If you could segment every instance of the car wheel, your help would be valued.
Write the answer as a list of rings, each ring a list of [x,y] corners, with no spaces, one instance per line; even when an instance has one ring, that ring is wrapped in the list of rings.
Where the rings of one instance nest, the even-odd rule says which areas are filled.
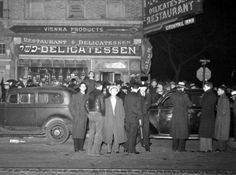
[[[69,133],[69,129],[65,123],[66,122],[64,122],[60,120],[54,120],[50,122],[49,122],[47,126],[46,127],[46,135],[50,142],[54,143],[59,144],[66,142],[68,140],[70,132]]]

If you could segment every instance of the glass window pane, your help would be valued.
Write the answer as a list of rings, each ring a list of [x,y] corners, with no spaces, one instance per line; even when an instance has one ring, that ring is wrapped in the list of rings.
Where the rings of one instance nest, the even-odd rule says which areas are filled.
[[[17,103],[17,94],[14,94],[10,95],[9,99],[9,103]]]
[[[34,94],[30,94],[26,93],[24,94],[20,94],[19,97],[19,103],[22,104],[33,104],[34,102]]]

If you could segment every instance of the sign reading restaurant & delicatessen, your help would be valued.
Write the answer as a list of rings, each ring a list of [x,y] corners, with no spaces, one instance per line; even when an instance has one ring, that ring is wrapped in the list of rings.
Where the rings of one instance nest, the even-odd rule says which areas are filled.
[[[22,37],[19,45],[18,46],[18,50],[19,54],[24,55],[30,55],[28,54],[35,55],[105,55],[136,56],[140,55],[141,49],[141,39],[115,39],[117,40],[109,39],[54,39],[30,38],[26,37]]]
[[[202,4],[203,0],[144,0],[143,4],[144,10],[144,34],[152,33],[153,32],[163,30],[168,30],[170,27],[165,28],[168,24],[181,21],[182,20],[188,17],[193,17],[193,16],[202,12]],[[186,25],[193,23],[193,19],[191,23],[188,22],[190,21],[184,21],[180,24],[178,23],[177,26]]]

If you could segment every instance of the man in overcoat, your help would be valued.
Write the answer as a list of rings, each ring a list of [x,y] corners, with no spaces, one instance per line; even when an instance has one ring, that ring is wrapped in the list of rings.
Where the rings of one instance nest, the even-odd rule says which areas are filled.
[[[171,122],[170,135],[173,139],[172,146],[173,151],[185,151],[185,142],[189,135],[188,126],[189,121],[188,116],[188,108],[192,106],[192,102],[190,100],[188,96],[184,91],[185,87],[185,83],[183,82],[179,82],[177,86],[177,91],[170,97],[173,105],[173,112]]]
[[[233,100],[232,109],[233,107],[233,123],[234,121],[233,125],[234,141],[236,141],[236,90],[234,90],[231,92],[231,96]]]
[[[149,118],[149,114],[148,109],[150,108],[151,104],[151,97],[150,93],[147,92],[148,85],[144,83],[140,85],[140,89],[141,103],[143,119],[143,127],[142,125],[143,133],[143,138],[141,139],[141,143],[143,147],[144,147],[146,151],[150,151],[150,141],[149,137],[150,135]]]
[[[141,98],[139,94],[138,95],[139,85],[136,83],[131,85],[131,92],[126,95],[125,98],[124,102],[125,114],[125,128],[127,133],[127,137],[128,139],[125,146],[127,150],[128,153],[139,154],[139,152],[137,152],[135,146],[136,146],[136,142],[139,124],[139,121],[143,122],[142,112],[141,103]]]
[[[200,151],[205,152],[211,152],[212,150],[212,138],[214,137],[215,119],[215,112],[217,100],[217,96],[213,89],[213,84],[210,82],[206,82],[203,88],[204,92],[201,102],[201,114],[199,130],[200,144]]]
[[[124,126],[124,122],[125,114],[123,102],[120,98],[116,96],[120,89],[116,86],[111,86],[109,89],[109,94],[110,92],[111,96],[105,99],[105,116],[104,121],[103,136],[103,140],[107,145],[107,152],[109,155],[112,151],[116,153],[119,153],[119,145],[127,141],[127,138]]]
[[[87,99],[87,94],[86,96],[85,92],[87,88],[86,84],[82,82],[82,83],[79,84],[79,89],[80,89],[78,93],[72,95],[72,96],[69,107],[72,115],[73,116],[72,131],[72,136],[74,143],[74,150],[75,152],[84,151],[83,147],[84,145],[84,141],[87,127],[88,113],[85,107],[85,103]]]
[[[219,98],[217,104],[217,110],[215,128],[215,133],[214,137],[217,141],[216,146],[216,151],[226,151],[227,146],[227,142],[229,138],[230,124],[230,103],[228,98],[225,93],[226,91],[226,87],[223,85],[222,85],[218,88],[217,92],[219,96]]]

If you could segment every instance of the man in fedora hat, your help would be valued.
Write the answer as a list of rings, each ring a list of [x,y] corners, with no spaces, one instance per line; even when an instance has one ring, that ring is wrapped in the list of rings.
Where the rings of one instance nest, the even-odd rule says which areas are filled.
[[[112,151],[116,153],[119,153],[119,145],[127,141],[127,138],[124,126],[124,122],[125,114],[123,102],[120,98],[116,96],[120,90],[120,88],[119,87],[114,85],[115,86],[110,86],[109,91],[109,92],[111,96],[105,99],[105,116],[104,121],[103,136],[103,140],[107,145],[107,152],[109,155]],[[113,147],[112,145],[113,142]]]
[[[131,85],[131,92],[126,95],[125,98],[124,102],[125,114],[125,128],[127,133],[127,137],[128,139],[125,146],[127,150],[128,153],[137,154],[139,154],[139,152],[137,152],[135,146],[136,146],[136,142],[138,130],[139,123],[140,119],[142,124],[142,115],[141,98],[138,92],[139,90],[139,84],[135,83]]]
[[[179,82],[176,87],[177,87],[177,89],[175,93],[170,97],[171,102],[173,105],[173,112],[171,122],[170,135],[173,139],[172,146],[173,151],[181,151],[179,152],[185,151],[185,142],[189,135],[188,128],[188,108],[193,105],[192,104],[188,96],[184,91],[185,87],[185,83],[183,82]]]
[[[150,108],[151,104],[151,96],[149,92],[147,92],[148,85],[144,82],[142,82],[140,86],[140,90],[139,90],[141,98],[141,103],[143,119],[143,124],[142,128],[143,132],[143,138],[141,138],[141,143],[143,147],[144,147],[146,151],[150,151],[150,145],[149,132],[150,128],[149,127],[149,116],[148,109]]]
[[[235,142],[236,140],[236,90],[233,90],[231,93],[231,97],[233,100],[232,109],[233,107],[233,114],[234,118],[233,116],[234,125],[233,132]]]
[[[214,137],[217,141],[216,146],[216,151],[226,151],[227,145],[228,144],[226,144],[229,138],[230,124],[230,103],[228,98],[226,95],[226,89],[227,89],[225,85],[222,85],[218,88],[217,93],[219,96],[219,98],[217,104],[217,110],[215,126],[215,132]]]

